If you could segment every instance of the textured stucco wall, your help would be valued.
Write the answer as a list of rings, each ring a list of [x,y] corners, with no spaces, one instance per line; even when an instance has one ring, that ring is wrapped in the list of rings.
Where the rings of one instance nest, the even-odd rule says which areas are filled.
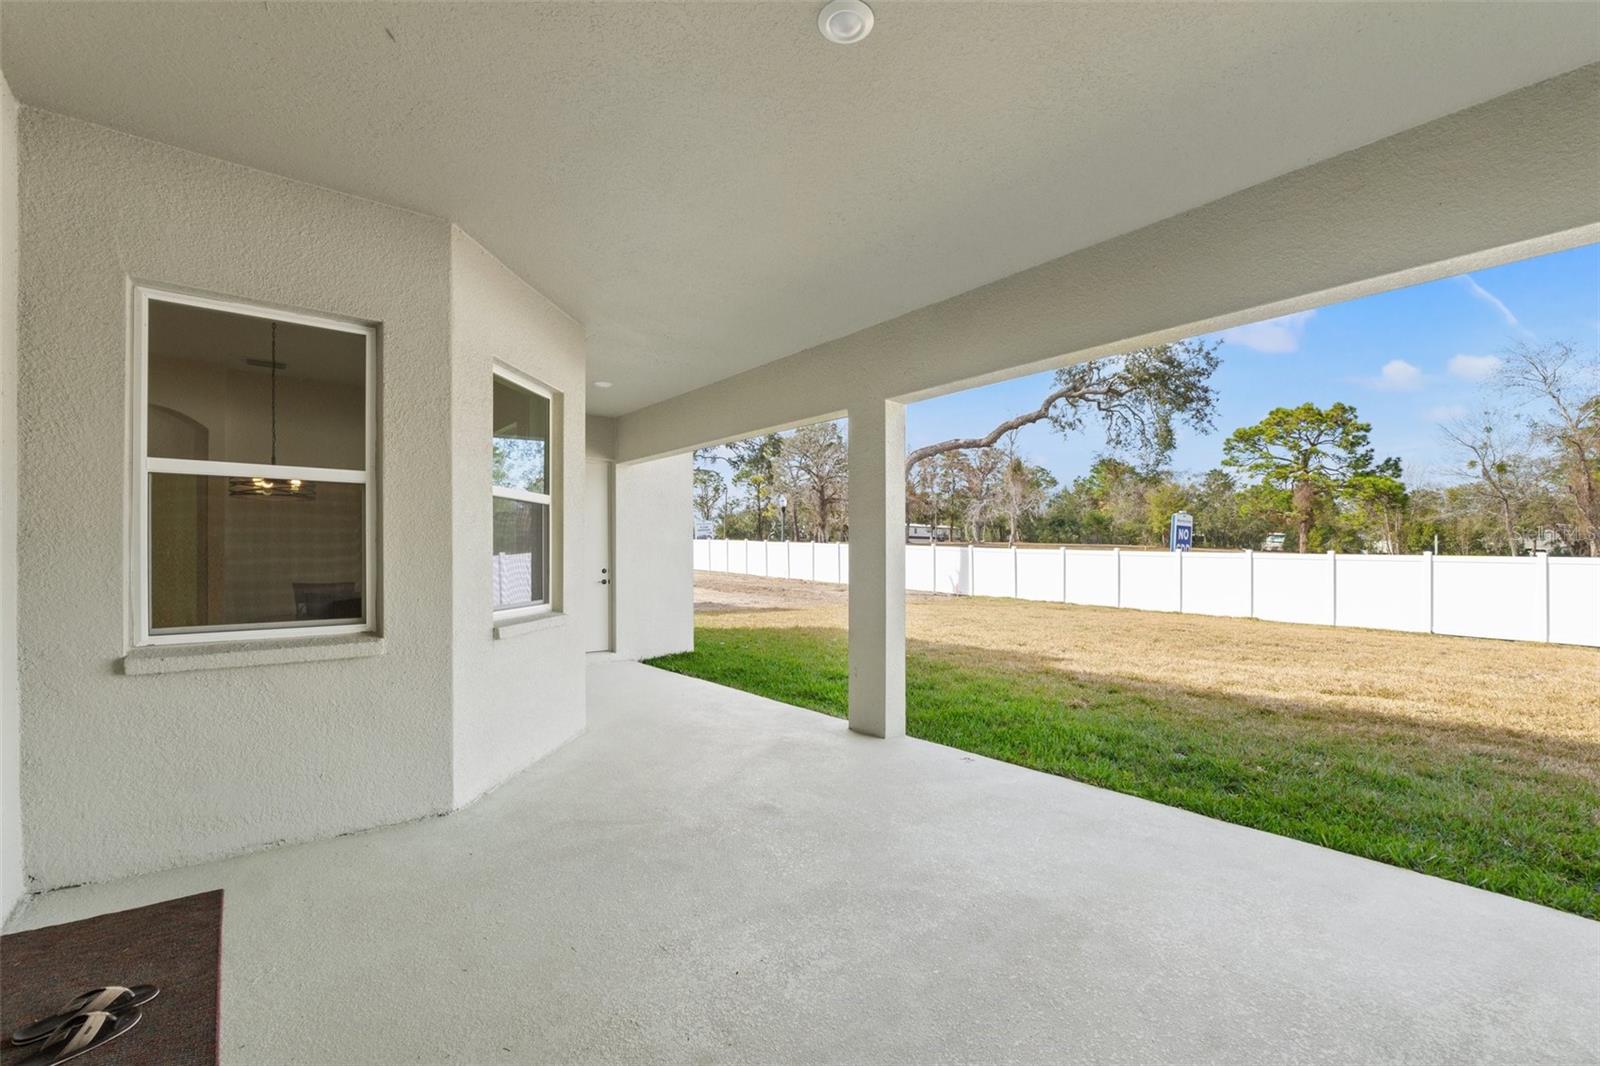
[[[277,841],[317,837],[447,810],[452,802],[450,493],[449,228],[441,221],[273,176],[26,107],[21,112],[20,476],[19,605],[23,822],[27,872],[43,888],[201,860]],[[118,664],[128,649],[128,291],[131,278],[380,322],[381,620],[388,654],[357,659],[127,677]]]
[[[615,465],[609,503],[613,510],[613,613],[614,649],[619,656],[638,659],[693,649],[693,559],[688,541],[692,531],[692,453],[685,453],[656,460]],[[589,459],[614,460],[618,419],[590,415],[587,420],[587,449]]]
[[[616,578],[614,596],[616,653],[622,657],[638,659],[693,649],[692,476],[693,456],[686,453],[646,462],[616,465],[614,482]]]
[[[1600,65],[1593,65],[1487,102],[960,295],[618,418],[617,460],[647,458],[839,415],[862,400],[915,399],[1133,347],[1196,334],[1435,278],[1489,264],[1600,239],[1600,122]]]
[[[585,723],[582,627],[576,619],[495,640],[491,596],[491,502],[492,366],[499,361],[560,393],[555,492],[561,529],[554,540],[553,601],[556,611],[567,613],[566,590],[575,589],[582,554],[585,439],[585,362],[583,329],[460,230],[451,231],[451,311],[454,538],[454,802],[467,803],[582,731]]]
[[[588,414],[586,418],[586,451],[589,459],[615,460],[616,432],[616,418]]]
[[[16,325],[18,265],[17,145],[17,106],[4,79],[0,77],[0,921],[25,892],[20,813],[19,719],[16,616],[17,447],[16,422],[17,333]]]

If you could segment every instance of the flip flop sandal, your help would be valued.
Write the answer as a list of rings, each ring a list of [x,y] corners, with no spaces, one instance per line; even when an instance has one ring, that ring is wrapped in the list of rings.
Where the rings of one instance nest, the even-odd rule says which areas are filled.
[[[131,1030],[142,1019],[142,1011],[131,1007],[118,1015],[103,1011],[85,1012],[72,1017],[46,1037],[35,1054],[23,1062],[19,1066],[55,1066],[98,1048]]]
[[[153,1000],[159,993],[159,989],[151,984],[130,987],[108,986],[89,990],[69,1002],[55,1014],[20,1028],[11,1035],[11,1042],[18,1045],[36,1042],[50,1036],[61,1026],[77,1015],[95,1012],[119,1013]]]

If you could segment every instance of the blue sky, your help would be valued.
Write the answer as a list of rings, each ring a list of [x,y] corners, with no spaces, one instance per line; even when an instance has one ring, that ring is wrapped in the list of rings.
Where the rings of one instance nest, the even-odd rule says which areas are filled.
[[[1185,430],[1171,461],[1176,470],[1198,472],[1219,464],[1223,439],[1236,427],[1255,423],[1272,408],[1310,401],[1325,406],[1338,400],[1353,404],[1373,427],[1372,442],[1378,457],[1399,455],[1411,484],[1444,483],[1460,479],[1440,438],[1438,423],[1484,407],[1483,377],[1494,371],[1496,353],[1517,342],[1567,341],[1590,353],[1600,344],[1600,248],[1597,244],[1325,307],[1317,310],[1223,332],[1222,363],[1213,380],[1219,394],[1216,431],[1204,437]],[[956,436],[982,435],[1000,421],[1035,406],[1048,390],[1051,374],[1024,377],[919,403],[908,408],[908,444],[915,447]],[[1085,472],[1105,444],[1096,424],[1068,439],[1039,423],[1022,430],[1017,441],[1024,456],[1049,468],[1064,484]]]

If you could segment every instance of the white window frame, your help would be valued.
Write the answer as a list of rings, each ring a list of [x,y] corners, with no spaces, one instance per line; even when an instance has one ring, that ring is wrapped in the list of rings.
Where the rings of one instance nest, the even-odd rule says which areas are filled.
[[[556,501],[557,475],[560,454],[556,425],[559,412],[558,398],[553,390],[518,370],[497,361],[492,366],[493,377],[545,398],[548,402],[545,479],[547,492],[542,494],[494,485],[491,477],[491,561],[493,557],[492,499],[497,497],[545,505],[548,509],[548,528],[545,539],[545,572],[546,600],[541,603],[500,608],[492,607],[493,622],[500,623],[550,614],[555,611],[555,592],[556,544],[559,510]],[[490,446],[492,450],[494,428],[491,424]]]
[[[130,557],[132,628],[134,646],[172,645],[375,633],[377,614],[377,476],[376,453],[377,423],[377,327],[369,323],[138,284],[132,289],[133,363],[130,388],[133,468]],[[304,325],[359,335],[365,337],[365,467],[359,470],[150,457],[148,449],[148,308],[151,300]],[[363,485],[363,561],[362,620],[313,626],[296,621],[150,631],[151,589],[150,475],[156,473],[220,476],[259,476]]]

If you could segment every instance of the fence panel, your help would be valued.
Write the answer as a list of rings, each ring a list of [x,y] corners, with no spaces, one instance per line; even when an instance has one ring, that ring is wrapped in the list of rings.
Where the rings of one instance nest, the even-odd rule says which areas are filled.
[[[980,548],[972,549],[972,595],[1013,598],[1015,592],[1013,558],[1010,548]]]
[[[1434,560],[1434,631],[1443,634],[1540,641],[1545,637],[1544,562],[1535,558],[1439,556]]]
[[[1019,549],[1017,556],[1017,598],[1060,603],[1062,599],[1063,554],[1060,550]]]
[[[1550,641],[1600,647],[1600,560],[1570,559],[1549,559],[1549,637]]]
[[[1255,553],[1254,558],[1254,617],[1265,620],[1328,625],[1334,624],[1333,568],[1327,555]]]
[[[907,589],[911,591],[928,592],[936,591],[936,578],[934,573],[935,559],[935,548],[930,545],[908,545],[906,549],[906,573]]]
[[[1430,556],[1339,555],[1337,559],[1337,626],[1359,627],[1420,632],[1428,632],[1430,625]]]
[[[818,545],[816,559],[816,581],[841,584],[846,580],[847,569],[842,564],[842,545],[837,543]]]
[[[1093,605],[1228,616],[1252,615],[1263,620],[1423,632],[1526,641],[1546,641],[1600,647],[1600,560],[1445,556],[1343,556],[1263,553],[1172,553],[915,545],[906,547],[907,589]],[[692,552],[695,568],[843,584],[848,582],[848,545],[697,539]]]
[[[1249,618],[1252,610],[1250,553],[1191,552],[1185,557],[1182,568],[1182,610],[1186,613]]]
[[[1121,587],[1120,606],[1153,611],[1177,612],[1180,608],[1179,554],[1175,552],[1122,552],[1121,557]]]
[[[1087,551],[1069,551],[1066,555],[1065,595],[1066,602],[1087,605],[1118,606],[1118,575],[1117,552],[1104,550]]]
[[[935,591],[946,594],[962,595],[971,593],[971,576],[969,571],[970,557],[970,549],[964,546],[940,547],[937,551],[937,586]]]

